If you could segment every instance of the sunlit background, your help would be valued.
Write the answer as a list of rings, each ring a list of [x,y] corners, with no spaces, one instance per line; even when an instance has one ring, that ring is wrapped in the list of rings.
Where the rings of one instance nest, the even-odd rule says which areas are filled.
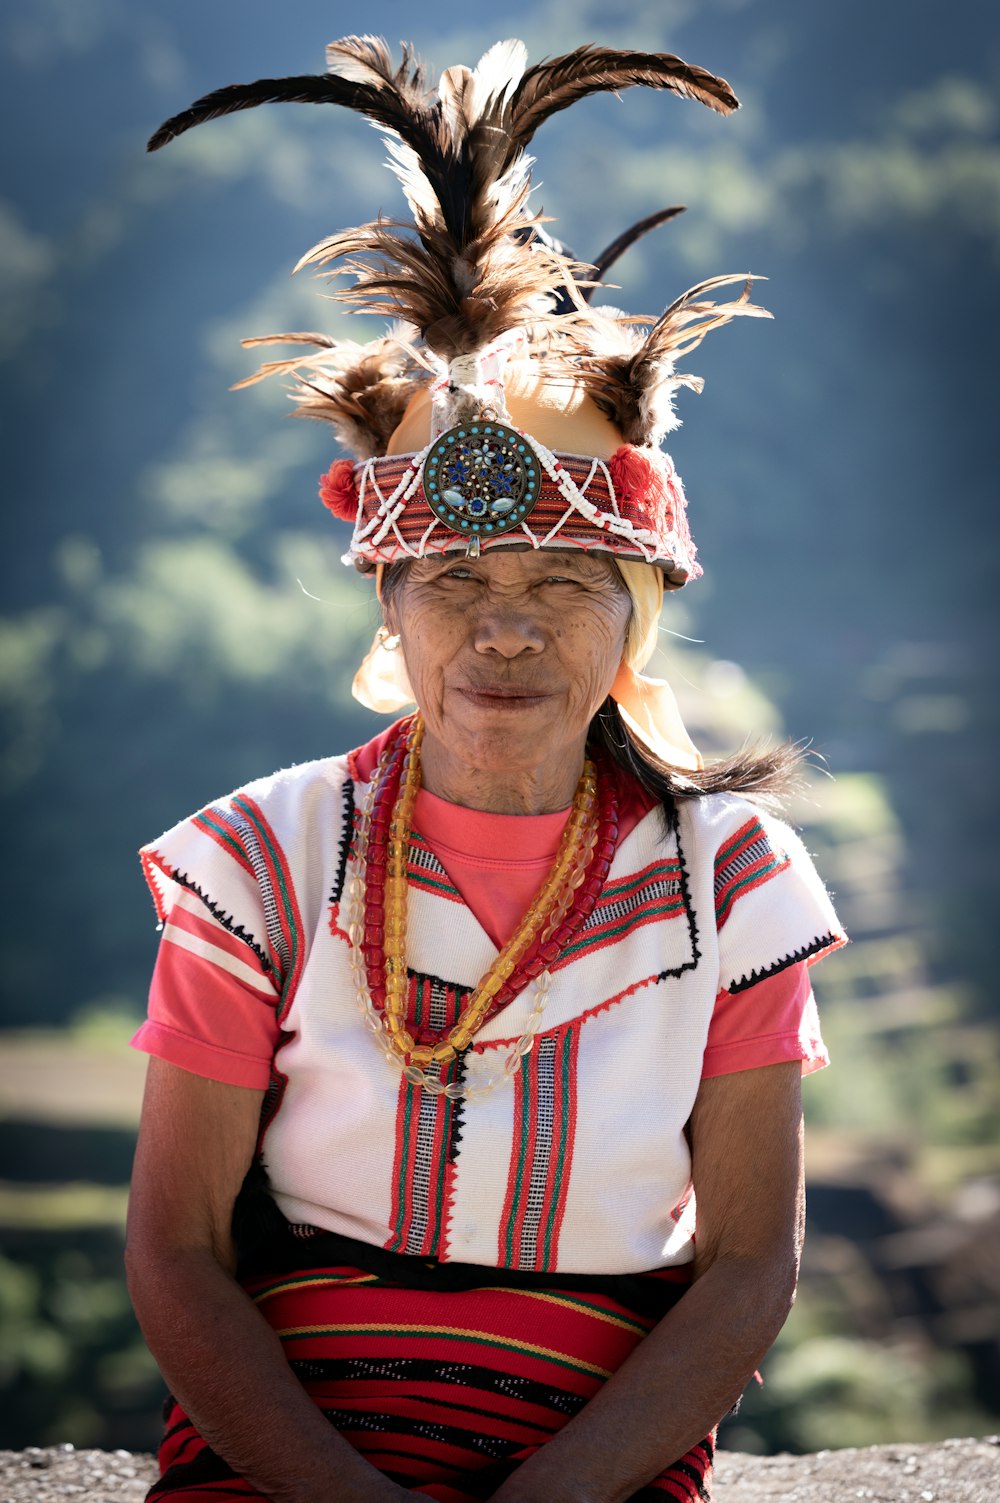
[[[745,107],[729,121],[680,100],[635,91],[580,104],[538,134],[537,201],[580,257],[593,255],[632,219],[671,202],[690,207],[615,268],[616,303],[653,313],[703,275],[749,269],[770,278],[757,292],[776,317],[719,331],[689,363],[708,380],[703,397],[681,394],[684,427],[672,439],[707,575],[667,609],[662,657],[696,736],[711,753],[734,749],[749,735],[809,738],[826,763],[795,810],[856,942],[816,973],[835,1068],[809,1081],[811,1224],[800,1300],[756,1391],[722,1433],[729,1447],[792,1450],[987,1431],[1000,1413],[1000,1053],[993,968],[998,899],[997,714],[997,271],[1000,258],[999,30],[981,0],[838,0],[519,0],[496,6],[249,0],[5,0],[0,20],[3,169],[0,228],[5,593],[0,638],[4,862],[0,1229],[0,1444],[153,1445],[161,1387],[128,1310],[120,1269],[125,1192],[144,1064],[126,1044],[141,1011],[157,935],[133,851],[163,828],[243,780],[362,741],[376,724],[349,699],[349,681],[375,617],[366,589],[339,565],[346,532],[317,505],[316,480],[335,453],[321,426],[289,421],[279,385],[228,393],[256,364],[238,338],[288,328],[358,333],[314,278],[288,276],[300,253],[327,232],[403,207],[371,127],[341,111],[286,105],[211,124],[151,158],[142,143],[159,120],[221,83],[322,69],[324,42],[352,30],[412,39],[434,68],[474,59],[498,35],[522,35],[534,59],[586,40],[678,53],[730,78]]]

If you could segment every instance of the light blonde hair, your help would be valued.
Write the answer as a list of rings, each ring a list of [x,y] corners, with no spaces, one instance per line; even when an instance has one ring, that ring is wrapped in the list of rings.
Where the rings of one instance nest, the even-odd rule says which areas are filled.
[[[664,597],[664,583],[662,571],[654,565],[634,560],[616,559],[615,563],[631,599],[632,613],[626,635],[624,657],[628,666],[640,673],[650,660],[658,644],[659,617]]]

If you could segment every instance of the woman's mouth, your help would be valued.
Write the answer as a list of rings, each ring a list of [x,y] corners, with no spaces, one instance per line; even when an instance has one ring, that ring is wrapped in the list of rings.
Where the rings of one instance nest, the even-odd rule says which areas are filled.
[[[484,708],[505,711],[514,711],[535,708],[552,697],[547,691],[525,688],[511,688],[494,686],[481,688],[469,686],[458,689],[458,693],[472,703]]]

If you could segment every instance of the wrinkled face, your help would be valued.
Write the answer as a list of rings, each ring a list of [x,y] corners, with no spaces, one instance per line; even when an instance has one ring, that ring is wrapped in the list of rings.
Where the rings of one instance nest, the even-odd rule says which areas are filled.
[[[620,666],[631,609],[630,596],[609,557],[564,550],[493,551],[474,559],[455,557],[414,560],[386,603],[387,626],[399,635],[413,692],[426,722],[426,737],[448,748],[451,755],[486,771],[568,768],[574,777],[579,770],[589,722],[605,698]]]

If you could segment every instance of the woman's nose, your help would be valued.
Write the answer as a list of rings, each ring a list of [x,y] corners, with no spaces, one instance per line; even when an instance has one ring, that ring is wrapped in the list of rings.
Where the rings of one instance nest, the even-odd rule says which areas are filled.
[[[484,605],[478,614],[474,629],[474,646],[479,653],[496,653],[505,658],[512,659],[524,653],[539,653],[545,648],[545,637],[541,626],[531,611],[512,603],[497,602]]]

